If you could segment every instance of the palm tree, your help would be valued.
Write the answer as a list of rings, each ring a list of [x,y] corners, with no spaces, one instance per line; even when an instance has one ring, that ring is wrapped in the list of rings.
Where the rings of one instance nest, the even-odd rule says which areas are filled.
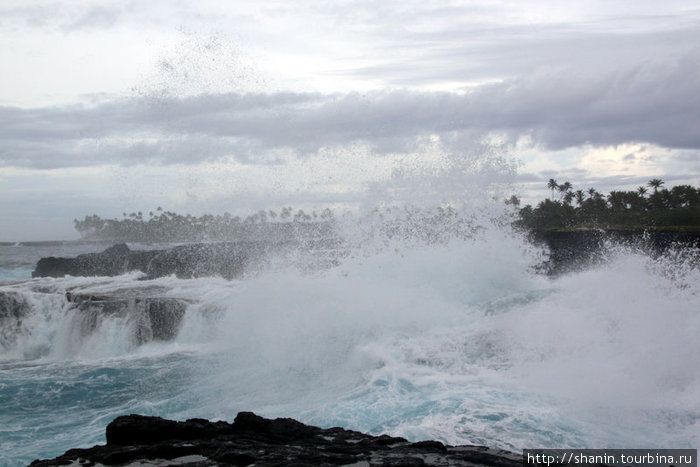
[[[583,190],[578,189],[575,193],[575,196],[578,206],[580,206],[583,204],[585,195],[583,191]]]
[[[660,179],[653,179],[648,182],[648,186],[652,187],[654,189],[654,193],[657,193],[659,187],[665,183]]]
[[[572,197],[568,197],[568,194],[569,194],[572,187],[572,184],[567,181],[559,185],[558,189],[560,193],[561,198],[564,199],[568,198],[570,203],[572,199]]]
[[[557,183],[555,179],[550,178],[548,182],[547,186],[552,192],[552,198],[553,196],[554,190],[558,189],[559,185]]]
[[[627,202],[625,192],[619,191],[612,191],[608,194],[607,199],[611,209],[615,211],[621,211],[625,210],[627,206]]]
[[[566,191],[563,197],[563,199],[564,203],[568,206],[570,206],[574,198],[574,194],[570,191]]]
[[[559,190],[564,193],[572,188],[572,184],[569,182],[567,181],[565,182],[559,186]]]
[[[644,197],[644,196],[647,192],[647,191],[646,187],[642,186],[640,186],[639,188],[638,186],[637,192],[640,196]]]
[[[512,195],[510,198],[505,200],[505,204],[507,205],[511,205],[517,207],[520,205],[520,200],[516,195]]]

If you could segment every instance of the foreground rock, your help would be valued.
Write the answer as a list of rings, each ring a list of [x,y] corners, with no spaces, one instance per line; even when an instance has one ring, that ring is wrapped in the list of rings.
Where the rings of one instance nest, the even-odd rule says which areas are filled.
[[[370,466],[485,466],[514,467],[522,465],[522,458],[514,454],[478,446],[447,446],[437,441],[409,442],[402,438],[386,436],[373,436],[339,428],[322,429],[287,418],[266,419],[249,412],[240,412],[233,423],[192,419],[182,422],[137,415],[121,416],[108,425],[106,432],[107,444],[86,449],[72,449],[54,460],[35,460],[31,466],[88,465],[151,465],[168,466],[181,465],[195,467],[232,465],[237,466],[333,466],[337,465]]]

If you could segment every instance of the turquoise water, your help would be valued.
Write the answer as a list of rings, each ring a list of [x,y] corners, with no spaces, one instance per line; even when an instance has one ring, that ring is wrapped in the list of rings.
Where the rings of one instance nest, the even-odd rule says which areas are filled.
[[[87,447],[104,442],[104,429],[107,423],[120,414],[131,413],[157,414],[161,410],[175,411],[184,405],[185,401],[167,403],[174,395],[173,388],[187,386],[192,370],[191,357],[174,354],[157,358],[141,358],[117,361],[75,362],[10,362],[0,364],[2,379],[0,386],[0,409],[2,448],[1,465],[25,464],[38,457],[53,456],[66,450],[69,446]]]
[[[530,447],[695,447],[700,441],[700,369],[694,364],[700,357],[700,277],[696,268],[674,257],[655,259],[623,249],[611,252],[609,264],[553,279],[534,274],[531,266],[542,258],[517,237],[493,232],[477,239],[351,255],[338,267],[314,272],[279,266],[233,282],[217,278],[182,280],[171,277],[139,282],[137,274],[111,278],[72,278],[13,281],[37,254],[16,255],[2,267],[11,270],[0,290],[23,295],[32,310],[18,328],[4,325],[0,343],[0,465],[23,465],[36,458],[55,457],[70,448],[104,443],[104,427],[119,414],[138,413],[181,419],[192,417],[232,420],[239,410],[252,410],[266,416],[291,416],[308,423],[404,436],[410,439],[439,439],[451,444],[482,444],[514,450]],[[100,292],[155,284],[168,290],[167,295],[192,301],[175,340],[140,345],[132,339],[130,317],[105,319],[91,332],[82,332],[80,317],[65,301],[65,290]]]

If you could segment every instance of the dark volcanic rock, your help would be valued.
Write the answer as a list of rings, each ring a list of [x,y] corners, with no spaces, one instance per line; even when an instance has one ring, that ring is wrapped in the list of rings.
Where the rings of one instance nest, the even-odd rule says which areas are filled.
[[[182,300],[178,299],[161,298],[159,299],[153,299],[145,303],[145,311],[149,321],[152,338],[159,340],[168,340],[172,339],[176,336],[183,318],[186,312],[188,304]]]
[[[254,241],[233,243],[187,244],[163,250],[133,251],[125,244],[115,245],[99,253],[83,254],[73,258],[48,257],[40,259],[31,277],[96,276],[116,276],[132,271],[143,271],[150,279],[174,274],[180,278],[191,278],[217,275],[230,279],[241,276],[252,254],[263,255],[264,247]]]
[[[592,265],[603,264],[608,261],[611,255],[611,248],[622,246],[656,257],[675,247],[694,248],[700,248],[700,231],[626,230],[601,230],[554,231],[550,230],[534,231],[530,233],[530,240],[536,244],[545,245],[550,253],[549,259],[538,268],[543,272],[550,275],[556,275],[576,270],[584,269]]]
[[[153,340],[171,340],[176,336],[186,312],[189,303],[183,299],[150,295],[149,292],[158,292],[159,288],[145,288],[141,289],[129,289],[117,291],[105,295],[79,294],[67,292],[66,297],[69,303],[73,303],[80,313],[80,323],[81,333],[86,335],[94,331],[105,317],[116,316],[132,322],[132,329],[134,341],[139,345]]]
[[[17,320],[23,317],[26,313],[29,307],[24,296],[16,292],[6,291],[0,291],[0,321],[8,319],[13,320]]]
[[[116,325],[126,339],[124,344],[135,347],[152,341],[170,341],[176,338],[186,315],[188,308],[195,300],[170,296],[171,289],[147,282],[135,282],[131,286],[109,289],[104,286],[107,281],[100,281],[99,292],[76,288],[66,291],[39,287],[30,291],[0,290],[0,356],[5,352],[13,352],[28,358],[36,358],[50,352],[55,341],[51,335],[43,342],[36,342],[18,347],[19,342],[26,342],[25,337],[37,332],[37,323],[44,323],[46,310],[55,310],[55,319],[60,320],[63,329],[70,332],[70,339],[66,341],[64,348],[76,351],[95,334]]]
[[[240,412],[233,423],[192,419],[180,422],[139,415],[120,416],[108,425],[106,432],[107,444],[86,449],[72,449],[54,460],[35,460],[31,466],[86,465],[141,465],[146,462],[150,465],[221,466],[225,465],[246,466],[327,466],[340,465],[375,466],[481,466],[516,467],[522,465],[522,458],[512,453],[490,449],[482,446],[447,446],[437,441],[409,442],[400,437],[373,436],[339,428],[322,429],[287,418],[266,419],[249,412]]]
[[[134,269],[130,263],[131,251],[126,244],[117,244],[99,253],[82,254],[74,258],[50,257],[40,259],[31,277],[62,277],[66,275],[77,276],[114,276],[123,274]],[[148,252],[154,255],[158,252]]]
[[[11,347],[16,340],[18,332],[21,328],[22,320],[29,311],[30,307],[24,296],[16,292],[4,291],[0,291],[0,350]]]
[[[150,260],[144,270],[150,279],[174,274],[179,278],[187,278],[202,277],[218,275],[227,279],[231,279],[242,274],[255,245],[248,243],[213,243],[209,244],[194,244],[177,246],[170,249],[161,251]]]

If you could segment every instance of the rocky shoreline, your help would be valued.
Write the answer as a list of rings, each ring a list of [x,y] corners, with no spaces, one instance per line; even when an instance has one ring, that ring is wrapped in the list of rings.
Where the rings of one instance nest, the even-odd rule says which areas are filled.
[[[31,277],[98,276],[116,276],[131,272],[139,271],[143,273],[141,279],[145,280],[174,275],[181,279],[219,276],[228,280],[240,278],[252,270],[265,264],[273,257],[280,258],[303,251],[310,263],[322,268],[338,264],[337,260],[343,253],[334,240],[320,240],[301,243],[292,240],[272,242],[260,240],[256,241],[193,243],[145,250],[132,249],[125,243],[116,244],[100,252],[82,254],[75,257],[42,257],[36,265]]]
[[[99,253],[83,254],[73,258],[46,257],[39,260],[33,273],[33,277],[92,276],[115,276],[134,271],[144,272],[142,279],[152,279],[172,275],[181,278],[190,278],[218,276],[228,279],[240,278],[256,264],[263,262],[273,254],[291,250],[302,246],[293,242],[240,241],[236,242],[195,243],[176,246],[165,249],[141,250],[132,250],[125,244],[116,244]],[[536,267],[539,272],[549,275],[557,275],[604,262],[609,258],[609,245],[622,245],[657,256],[677,246],[700,248],[700,231],[626,230],[573,230],[565,231],[545,230],[529,232],[528,237],[533,244],[545,247],[549,253],[548,259]],[[314,245],[306,245],[307,250],[317,253],[316,264],[325,267],[336,265],[343,252],[336,243],[319,241]]]
[[[593,265],[603,264],[611,258],[611,247],[620,246],[626,247],[633,251],[639,251],[654,257],[662,255],[674,248],[700,248],[700,231],[696,230],[685,231],[667,230],[645,230],[639,229],[619,230],[590,229],[592,230],[534,230],[529,232],[528,238],[533,244],[546,247],[549,253],[548,259],[537,267],[538,271],[551,276],[555,276],[569,272],[587,268]]]
[[[60,456],[50,460],[35,460],[32,467],[100,465],[134,466],[138,465],[203,467],[210,466],[373,466],[465,466],[516,467],[522,465],[522,456],[510,452],[479,446],[449,446],[437,441],[410,442],[403,438],[384,435],[374,436],[337,427],[325,429],[304,424],[291,418],[266,419],[251,412],[240,412],[232,423],[220,421],[214,422],[202,419],[192,419],[182,422],[149,416],[131,415],[118,417],[106,427],[106,444],[84,449],[72,449]]]
[[[128,338],[130,344],[137,346],[153,341],[169,341],[175,338],[180,328],[188,306],[195,302],[189,299],[167,296],[168,288],[156,285],[135,286],[102,291],[96,293],[89,290],[79,290],[42,289],[39,285],[37,293],[46,296],[54,296],[57,304],[65,301],[65,308],[72,314],[70,319],[75,330],[71,340],[74,344],[78,340],[92,334],[108,319],[116,319],[128,324]],[[31,332],[23,329],[24,323],[36,312],[35,305],[22,293],[12,290],[0,290],[0,351],[13,347],[18,335]]]
[[[180,278],[191,278],[218,275],[227,279],[239,277],[252,256],[261,256],[266,245],[254,242],[231,243],[189,244],[164,249],[144,250],[131,250],[125,243],[113,245],[101,252],[84,254],[72,258],[54,257],[46,257],[39,260],[31,277],[96,276],[115,276],[134,271],[144,272],[146,280],[173,274]]]

